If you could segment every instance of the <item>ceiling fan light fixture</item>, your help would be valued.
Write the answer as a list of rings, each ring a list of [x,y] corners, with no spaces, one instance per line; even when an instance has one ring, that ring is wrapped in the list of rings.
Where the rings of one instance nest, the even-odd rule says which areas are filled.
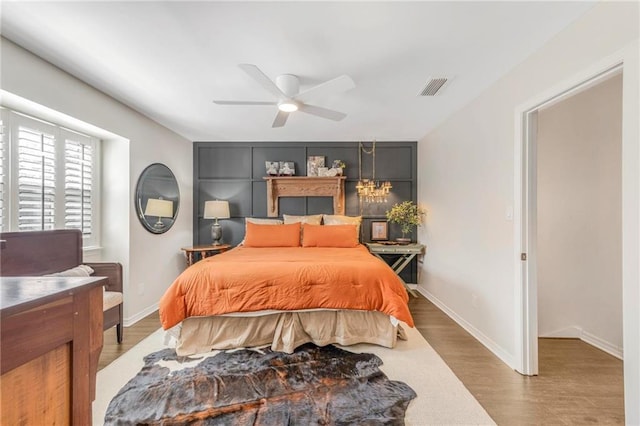
[[[339,121],[345,118],[346,114],[342,112],[309,104],[306,102],[319,93],[334,93],[346,91],[355,87],[353,80],[347,75],[342,75],[312,87],[300,93],[299,88],[299,80],[297,76],[290,74],[279,75],[274,81],[262,72],[255,64],[238,64],[241,69],[267,91],[274,95],[277,100],[271,101],[255,101],[251,100],[243,101],[213,100],[216,105],[275,105],[279,108],[271,128],[283,127],[291,113],[299,111],[318,117],[335,121]]]
[[[298,105],[296,102],[289,100],[282,102],[278,104],[278,108],[280,111],[287,112],[293,112],[298,110]]]

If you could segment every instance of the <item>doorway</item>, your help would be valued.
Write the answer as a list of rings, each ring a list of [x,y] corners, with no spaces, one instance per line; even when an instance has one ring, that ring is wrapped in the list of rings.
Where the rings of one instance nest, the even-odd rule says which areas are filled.
[[[622,360],[622,71],[618,70],[598,80],[596,84],[552,105],[537,109],[536,156],[536,231],[536,263],[538,318],[539,338],[576,338]],[[545,348],[553,347],[553,341],[545,340]]]
[[[516,199],[521,201],[520,212],[516,217],[515,226],[520,244],[516,244],[521,263],[516,270],[516,280],[523,284],[516,288],[516,300],[520,300],[521,304],[517,319],[520,326],[517,345],[521,352],[520,364],[515,368],[521,373],[527,375],[538,375],[538,337],[539,333],[538,288],[538,192],[537,177],[538,165],[537,138],[538,123],[540,112],[617,75],[622,73],[622,64],[616,64],[574,85],[559,91],[518,114],[522,126],[516,138],[522,142],[516,150],[516,159],[520,160],[520,176],[517,180]]]

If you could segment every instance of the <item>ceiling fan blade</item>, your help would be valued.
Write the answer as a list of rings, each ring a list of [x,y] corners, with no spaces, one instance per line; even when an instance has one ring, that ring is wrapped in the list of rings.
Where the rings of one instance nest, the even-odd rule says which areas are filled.
[[[321,92],[327,94],[343,92],[354,88],[355,84],[351,78],[347,75],[342,75],[313,87],[295,96],[294,99],[304,102]]]
[[[256,66],[252,64],[239,64],[239,67],[260,84],[265,89],[273,94],[278,98],[285,98],[287,97],[276,85],[272,80],[268,77]]]
[[[346,114],[341,112],[307,104],[301,104],[299,107],[299,111],[318,116],[324,118],[330,119],[335,121],[339,121],[345,118]]]
[[[220,105],[277,105],[278,103],[279,102],[269,101],[235,101],[217,100],[213,100],[213,103]]]
[[[272,125],[272,128],[283,127],[285,124],[289,116],[289,112],[287,112],[279,110],[276,116]]]

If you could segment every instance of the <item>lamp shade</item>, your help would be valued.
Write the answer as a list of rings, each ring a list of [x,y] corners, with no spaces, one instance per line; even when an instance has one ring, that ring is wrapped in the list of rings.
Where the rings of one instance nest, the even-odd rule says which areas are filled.
[[[169,200],[155,199],[151,198],[148,199],[144,214],[146,216],[168,217],[169,218],[173,217],[173,202]]]
[[[203,219],[225,219],[230,218],[229,205],[228,201],[214,200],[216,201],[207,201],[205,202]]]

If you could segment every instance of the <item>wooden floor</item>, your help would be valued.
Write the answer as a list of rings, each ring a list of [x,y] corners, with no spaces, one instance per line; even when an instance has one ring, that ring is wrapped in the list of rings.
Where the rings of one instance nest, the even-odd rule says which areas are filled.
[[[418,329],[495,421],[499,425],[549,425],[624,424],[623,389],[623,366],[621,361],[578,340],[570,339],[539,339],[539,357],[540,375],[535,377],[522,376],[509,368],[445,314],[422,296],[410,300],[410,307]],[[105,332],[104,347],[98,368],[102,368],[160,327],[157,312],[125,329],[125,338],[122,345],[116,345],[115,328]]]
[[[424,297],[410,299],[410,308],[418,329],[495,421],[498,425],[547,425],[624,424],[623,387],[623,366],[621,361],[577,339],[539,339],[539,376],[532,377],[522,376],[507,366],[457,324]]]
[[[98,369],[102,369],[134,346],[148,336],[161,327],[158,312],[158,310],[143,319],[135,323],[133,326],[124,328],[124,336],[122,344],[117,344],[116,333],[116,328],[114,327],[104,332],[104,340],[103,349],[99,360]]]

